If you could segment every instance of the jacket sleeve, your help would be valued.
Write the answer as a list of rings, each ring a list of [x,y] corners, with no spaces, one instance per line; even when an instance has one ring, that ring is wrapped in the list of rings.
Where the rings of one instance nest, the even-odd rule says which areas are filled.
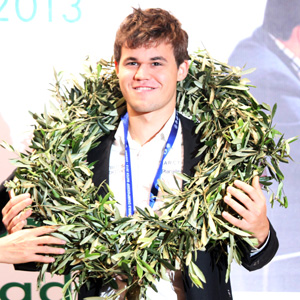
[[[252,256],[250,256],[251,251],[250,247],[244,247],[243,255],[244,253],[244,255],[242,259],[242,264],[247,270],[252,271],[262,268],[272,260],[278,250],[279,244],[276,233],[271,223],[270,224],[270,234],[269,239],[266,246],[258,253]]]

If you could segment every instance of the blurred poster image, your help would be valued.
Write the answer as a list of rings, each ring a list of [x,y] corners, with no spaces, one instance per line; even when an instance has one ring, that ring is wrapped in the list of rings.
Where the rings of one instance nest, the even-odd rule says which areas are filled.
[[[285,139],[300,135],[300,0],[268,0],[266,5],[263,24],[253,32],[252,36],[240,42],[229,57],[229,64],[235,66],[245,66],[245,69],[256,68],[255,72],[245,75],[256,88],[252,88],[251,92],[259,102],[264,102],[272,106],[277,102],[277,111],[274,124],[278,130],[285,133]],[[291,155],[295,162],[286,165],[282,163],[282,169],[285,176],[285,184],[284,189],[289,201],[288,209],[276,207],[268,210],[269,216],[276,230],[279,240],[279,250],[276,257],[266,268],[253,274],[241,274],[237,267],[234,273],[236,278],[232,278],[233,290],[246,290],[250,286],[253,291],[281,291],[300,292],[298,281],[300,277],[300,223],[299,219],[300,203],[298,187],[300,175],[300,140],[291,144]]]

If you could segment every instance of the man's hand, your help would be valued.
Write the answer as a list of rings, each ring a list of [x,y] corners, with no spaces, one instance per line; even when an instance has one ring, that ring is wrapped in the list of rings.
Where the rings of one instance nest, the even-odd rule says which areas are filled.
[[[44,226],[38,228],[22,230],[6,236],[1,238],[0,239],[0,263],[10,263],[14,264],[32,262],[52,263],[55,259],[52,257],[45,256],[40,254],[62,254],[66,251],[63,249],[49,246],[50,244],[54,245],[64,245],[66,241],[64,241],[52,236],[47,235],[55,231],[56,227]]]
[[[269,232],[269,222],[267,216],[266,200],[261,189],[259,182],[259,176],[254,176],[251,186],[241,181],[237,180],[233,183],[237,188],[231,186],[227,188],[227,192],[231,195],[224,196],[224,201],[235,211],[242,217],[242,219],[238,219],[227,212],[223,212],[222,215],[225,219],[233,225],[247,231],[251,232],[258,241],[258,248],[265,242]],[[239,201],[236,201],[230,197],[232,196]]]
[[[2,221],[8,233],[12,233],[21,230],[27,223],[27,218],[32,214],[32,210],[30,209],[23,211],[24,209],[32,203],[32,200],[29,193],[16,196],[14,195],[13,191],[10,191],[10,200],[5,206],[2,211],[2,217],[3,215]]]

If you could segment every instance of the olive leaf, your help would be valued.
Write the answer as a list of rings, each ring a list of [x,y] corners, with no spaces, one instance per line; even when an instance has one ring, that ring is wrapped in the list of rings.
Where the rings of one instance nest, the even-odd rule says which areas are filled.
[[[14,163],[16,167],[15,178],[6,184],[8,189],[13,189],[16,194],[30,192],[34,200],[32,207],[34,220],[40,224],[59,225],[58,231],[52,234],[66,241],[65,254],[57,255],[54,263],[41,265],[38,281],[39,287],[47,270],[56,275],[71,272],[72,276],[63,291],[69,297],[71,284],[75,287],[74,297],[82,285],[94,278],[102,278],[104,282],[116,289],[115,274],[123,275],[127,280],[127,291],[133,297],[142,297],[149,286],[155,290],[155,281],[166,279],[166,269],[183,270],[183,265],[188,265],[188,274],[196,286],[205,288],[205,276],[192,260],[197,251],[204,251],[217,245],[227,249],[228,263],[227,280],[233,258],[240,264],[241,252],[241,242],[254,246],[256,242],[249,233],[234,227],[222,218],[221,212],[228,209],[223,201],[227,186],[237,179],[250,183],[254,175],[259,175],[261,183],[268,192],[273,181],[278,181],[278,191],[271,191],[270,201],[273,207],[275,200],[287,208],[287,200],[283,190],[284,175],[280,168],[280,163],[288,163],[290,144],[295,138],[286,139],[273,127],[272,120],[276,112],[276,105],[271,109],[266,103],[259,104],[251,94],[246,80],[240,77],[248,72],[214,60],[204,51],[197,51],[191,58],[188,76],[177,85],[177,110],[195,122],[195,131],[202,145],[197,152],[204,157],[195,168],[195,176],[175,175],[185,182],[184,189],[175,191],[160,180],[159,184],[164,193],[164,206],[159,214],[148,208],[136,208],[136,213],[131,217],[121,217],[113,193],[104,182],[99,188],[92,183],[94,162],[87,162],[87,153],[99,144],[99,139],[117,128],[121,115],[125,112],[126,107],[112,63],[101,60],[94,69],[90,66],[82,75],[83,85],[74,79],[72,88],[65,87],[60,73],[55,73],[56,82],[51,88],[58,105],[52,104],[41,114],[31,113],[36,122],[31,143],[32,152],[20,153]],[[99,189],[106,189],[106,196],[99,195]],[[4,148],[14,151],[7,143],[1,143]],[[267,176],[263,175],[264,170],[268,171]]]

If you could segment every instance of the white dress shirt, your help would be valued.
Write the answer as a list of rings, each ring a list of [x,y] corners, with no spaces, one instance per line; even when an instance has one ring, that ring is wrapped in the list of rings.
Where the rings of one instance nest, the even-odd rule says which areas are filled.
[[[130,150],[130,155],[132,174],[132,182],[134,205],[143,209],[149,205],[150,193],[153,181],[161,161],[165,147],[167,141],[175,118],[175,111],[160,132],[151,140],[142,146],[132,139],[128,131],[128,142]],[[124,165],[125,167],[125,152],[124,131],[123,122],[121,121],[117,129],[114,142],[111,149],[109,165],[109,185],[114,194],[115,200],[119,201],[119,209],[121,214],[125,215],[126,209],[125,174]],[[164,160],[161,178],[167,185],[170,189],[178,189],[174,177],[174,173],[182,173],[183,167],[183,144],[181,124],[179,123],[178,131],[173,146],[167,155]],[[170,281],[161,280],[155,284],[157,288],[158,294],[149,287],[147,290],[147,299],[163,300],[167,299],[172,300],[184,300],[185,298],[181,274],[181,271],[169,272]],[[162,193],[159,191],[153,210],[158,210],[162,205],[161,197]],[[176,178],[181,187],[182,182],[180,178]]]
[[[132,139],[128,131],[128,142],[130,150],[130,155],[132,174],[132,182],[134,205],[143,209],[149,204],[150,192],[153,182],[155,176],[162,158],[166,142],[167,142],[175,117],[175,110],[171,117],[159,133],[151,140],[142,146]],[[121,214],[125,215],[126,207],[125,178],[125,173],[124,169],[125,163],[125,154],[124,133],[123,122],[121,121],[117,129],[114,142],[111,149],[109,165],[109,185],[113,192],[116,200],[120,203],[119,208]],[[181,123],[179,122],[178,132],[172,148],[164,159],[162,174],[160,179],[164,181],[169,188],[178,189],[174,177],[174,173],[182,173],[183,165],[183,149]],[[161,193],[160,192],[153,208],[156,211],[162,204],[160,200]],[[179,177],[177,179],[181,186],[182,183]]]

